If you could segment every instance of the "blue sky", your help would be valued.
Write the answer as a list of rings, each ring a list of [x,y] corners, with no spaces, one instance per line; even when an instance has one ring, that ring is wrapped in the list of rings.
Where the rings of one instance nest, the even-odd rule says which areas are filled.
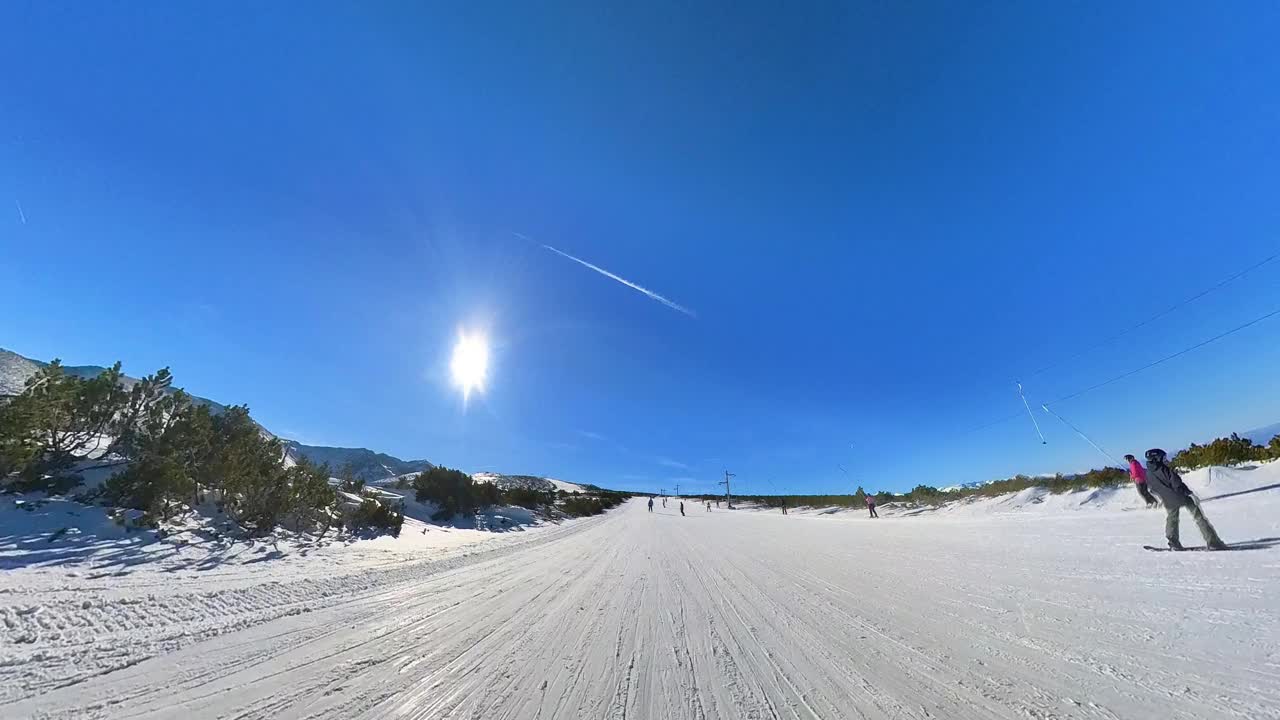
[[[444,11],[406,3],[70,3],[6,3],[0,11],[0,272],[0,347],[81,365],[121,360],[134,375],[171,365],[181,386],[224,402],[246,402],[264,425],[305,442],[368,447],[466,468],[544,474],[616,487],[709,490],[727,467],[745,492],[823,492],[935,485],[1100,465],[1098,453],[1042,412],[1043,446],[1026,416],[973,430],[1021,409],[1012,381],[1023,379],[1032,407],[1158,359],[1280,307],[1280,259],[1099,350],[1070,356],[1280,250],[1280,55],[1280,13],[1272,3],[878,4],[469,4]],[[1115,453],[1181,444],[1280,421],[1280,316],[1054,408]],[[495,348],[489,387],[465,406],[445,370],[459,328],[487,328]],[[691,308],[690,318],[538,245],[546,242]]]

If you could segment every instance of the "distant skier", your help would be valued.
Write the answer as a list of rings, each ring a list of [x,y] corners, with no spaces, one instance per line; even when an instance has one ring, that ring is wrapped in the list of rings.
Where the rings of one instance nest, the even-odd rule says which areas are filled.
[[[787,515],[788,513],[788,508],[786,502],[784,501],[781,507],[781,510],[783,515]]]
[[[651,496],[648,500],[648,512],[653,512],[654,504],[653,499]]]
[[[878,514],[876,508],[876,501],[874,495],[866,494],[865,496],[865,500],[869,513],[869,518],[878,518]]]
[[[1173,550],[1183,550],[1179,537],[1180,510],[1185,507],[1190,513],[1206,543],[1207,548],[1211,550],[1223,550],[1227,548],[1203,513],[1198,502],[1175,469],[1168,464],[1166,452],[1159,448],[1146,451],[1148,485],[1155,495],[1158,495],[1166,510],[1166,536],[1169,548]]]
[[[684,505],[683,501],[680,501],[679,506],[679,508],[681,516],[685,515],[684,509]]]
[[[1153,496],[1147,486],[1147,476],[1146,471],[1140,462],[1136,460],[1135,456],[1130,454],[1124,456],[1129,463],[1129,473],[1132,480],[1138,493],[1146,504],[1148,508],[1152,508],[1156,507],[1158,503],[1157,499]]]
[[[662,507],[666,509],[667,503],[666,501],[668,499],[664,496],[662,499]]]
[[[705,503],[706,507],[706,512],[711,512],[711,503],[712,502],[708,501]]]

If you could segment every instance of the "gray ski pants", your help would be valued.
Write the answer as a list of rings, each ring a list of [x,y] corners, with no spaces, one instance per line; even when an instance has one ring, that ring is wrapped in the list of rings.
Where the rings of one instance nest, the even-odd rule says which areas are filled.
[[[1179,542],[1179,532],[1180,510],[1185,507],[1191,515],[1207,545],[1215,545],[1221,543],[1221,541],[1212,525],[1203,513],[1199,505],[1194,498],[1189,496],[1184,498],[1180,504],[1166,504],[1166,538],[1171,542]]]

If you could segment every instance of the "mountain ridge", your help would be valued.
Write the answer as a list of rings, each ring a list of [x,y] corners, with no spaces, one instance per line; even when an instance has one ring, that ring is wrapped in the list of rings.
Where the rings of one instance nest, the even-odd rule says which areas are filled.
[[[1265,445],[1274,437],[1280,434],[1280,422],[1274,424],[1239,433],[1240,436],[1249,439],[1256,444]]]
[[[293,440],[284,440],[286,446],[293,455],[304,457],[315,464],[328,464],[332,473],[337,473],[350,463],[356,477],[369,483],[390,479],[403,475],[421,472],[436,466],[425,459],[411,460],[403,460],[394,456],[364,448],[307,445]]]

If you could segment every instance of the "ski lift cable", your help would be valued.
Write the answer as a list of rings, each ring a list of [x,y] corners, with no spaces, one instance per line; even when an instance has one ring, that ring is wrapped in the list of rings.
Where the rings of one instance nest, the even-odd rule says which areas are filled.
[[[1275,253],[1231,275],[1214,285],[1155,314],[1072,355],[1058,360],[1031,373],[1027,378],[1033,378],[1043,373],[1079,358],[1159,319],[1217,290],[1250,272],[1280,257],[1280,253]]]
[[[1280,258],[1280,251],[1264,258],[1259,261],[1232,274],[1206,289],[1179,302],[1123,330],[1087,347],[1083,350],[1042,367],[1025,376],[1024,379],[1034,378],[1046,372],[1078,359],[1083,356],[1155,321],[1219,289],[1252,271]],[[1014,413],[968,430],[966,434],[978,431],[1016,418],[1022,413]]]
[[[1078,391],[1063,396],[1053,401],[1057,403],[1076,398],[1087,393],[1152,368],[1240,331],[1279,314],[1280,308],[1277,309],[1256,318],[1229,330],[1140,367]]]
[[[1061,421],[1082,438],[1101,453],[1109,462],[1113,461],[1123,466],[1116,457],[1104,449],[1074,425],[1058,414],[1049,408],[1047,404],[1040,405],[1044,411]]]
[[[1028,416],[1031,420],[1036,431],[1043,445],[1047,443],[1035,417],[1031,411],[1025,397],[1022,384],[1019,382],[1015,382],[1018,392]]]
[[[846,479],[846,483],[852,484],[854,481],[848,472],[843,466],[842,464],[837,464],[837,466],[844,475]]]
[[[1050,402],[1057,403],[1071,400],[1098,389],[1140,373],[1215,342],[1280,314],[1280,307],[1226,331],[1137,368],[1092,385],[1057,398]],[[976,432],[1020,417],[1023,413],[1013,413],[968,430],[965,434]]]

